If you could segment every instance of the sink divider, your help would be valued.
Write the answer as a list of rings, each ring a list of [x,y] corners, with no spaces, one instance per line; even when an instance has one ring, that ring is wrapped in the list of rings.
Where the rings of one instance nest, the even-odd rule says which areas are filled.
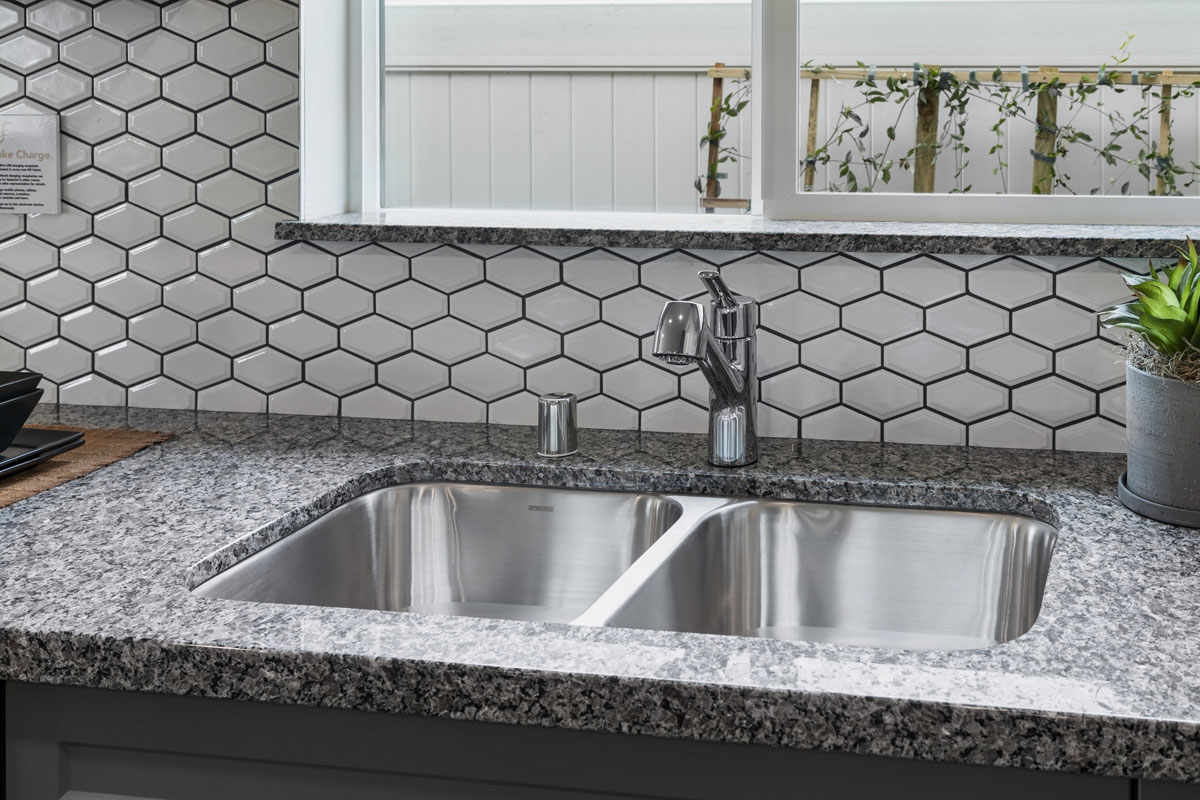
[[[584,612],[572,621],[573,625],[604,627],[615,614],[620,611],[633,595],[693,533],[705,517],[726,506],[739,502],[738,498],[688,495],[664,495],[668,499],[677,503],[683,508],[683,512],[677,521],[621,574],[619,578]]]

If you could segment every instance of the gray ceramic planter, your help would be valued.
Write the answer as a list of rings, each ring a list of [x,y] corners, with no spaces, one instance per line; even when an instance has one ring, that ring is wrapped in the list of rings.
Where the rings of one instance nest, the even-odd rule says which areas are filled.
[[[1127,364],[1127,411],[1128,465],[1120,487],[1121,498],[1127,506],[1144,515],[1164,522],[1200,527],[1200,385],[1155,376]]]

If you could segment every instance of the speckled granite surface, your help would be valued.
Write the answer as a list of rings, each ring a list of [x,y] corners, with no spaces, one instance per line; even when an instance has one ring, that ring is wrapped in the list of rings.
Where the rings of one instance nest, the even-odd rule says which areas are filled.
[[[275,238],[290,240],[361,241],[517,245],[807,251],[814,252],[894,252],[1136,258],[1173,256],[1185,235],[1200,236],[1200,227],[1164,226],[1035,225],[956,223],[903,223],[775,221],[747,215],[651,214],[413,209],[331,216],[308,221],[284,221],[276,223]]]
[[[766,440],[758,466],[721,472],[705,466],[702,436],[580,431],[582,457],[559,462],[537,459],[532,429],[407,422],[64,407],[39,409],[37,422],[170,430],[171,441],[0,512],[0,677],[16,679],[790,747],[1200,782],[1200,534],[1139,519],[1117,502],[1113,488],[1123,459],[1089,454]],[[1058,520],[1061,534],[1040,619],[1031,632],[1014,642],[978,651],[914,652],[714,636],[235,602],[191,596],[186,585],[198,562],[242,537],[272,538],[346,496],[408,477],[433,477],[1018,509]]]

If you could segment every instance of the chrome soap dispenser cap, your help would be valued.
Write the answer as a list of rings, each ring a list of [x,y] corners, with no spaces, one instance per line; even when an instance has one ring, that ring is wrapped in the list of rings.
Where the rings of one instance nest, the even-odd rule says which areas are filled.
[[[544,457],[564,457],[578,453],[577,438],[577,399],[575,394],[555,392],[541,395],[538,401],[538,455]]]

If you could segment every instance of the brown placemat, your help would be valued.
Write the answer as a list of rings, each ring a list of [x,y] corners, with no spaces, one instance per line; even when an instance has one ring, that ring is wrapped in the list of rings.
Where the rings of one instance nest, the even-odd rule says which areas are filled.
[[[82,429],[85,435],[84,444],[50,459],[33,468],[0,480],[0,508],[85,475],[129,456],[149,446],[168,440],[172,434],[152,431],[105,429]],[[81,430],[63,426],[30,425],[26,427],[58,430]]]

